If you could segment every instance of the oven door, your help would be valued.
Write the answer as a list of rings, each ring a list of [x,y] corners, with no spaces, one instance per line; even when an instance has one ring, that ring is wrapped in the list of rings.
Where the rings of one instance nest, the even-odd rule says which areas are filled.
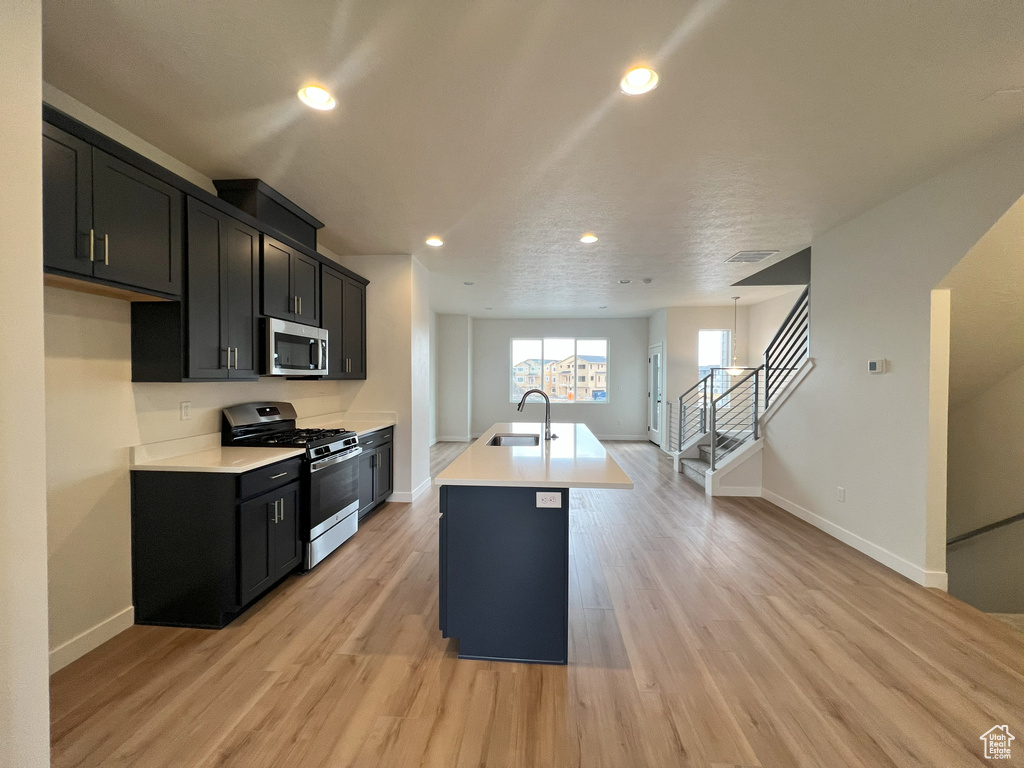
[[[358,523],[358,462],[355,458],[362,452],[362,448],[356,447],[344,453],[311,462],[309,476],[307,550],[308,554],[306,567],[310,568],[355,533]]]
[[[328,356],[327,352],[328,336],[327,330],[277,319],[268,319],[266,322],[267,334],[266,364],[263,373],[267,375],[290,376],[322,376],[328,373]]]

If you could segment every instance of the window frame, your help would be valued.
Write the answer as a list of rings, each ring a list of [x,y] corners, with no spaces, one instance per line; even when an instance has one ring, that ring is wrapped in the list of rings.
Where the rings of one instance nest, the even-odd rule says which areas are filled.
[[[573,339],[573,357],[577,359],[574,367],[561,372],[551,369],[550,382],[545,372],[545,354],[544,345],[545,337],[510,337],[508,350],[509,368],[509,402],[517,405],[521,398],[515,396],[515,369],[517,361],[513,359],[514,342],[540,342],[540,371],[539,376],[543,383],[537,387],[552,396],[552,404],[567,405],[608,405],[610,397],[611,342],[608,336],[569,336],[549,335],[548,339]],[[555,400],[551,392],[552,388],[557,392],[559,375],[568,374],[574,379],[579,376],[578,347],[580,341],[602,341],[605,346],[605,361],[604,380],[602,390],[606,396],[601,400],[591,399],[580,401],[575,397],[579,382],[572,381],[573,400]],[[590,390],[596,389],[591,385]]]

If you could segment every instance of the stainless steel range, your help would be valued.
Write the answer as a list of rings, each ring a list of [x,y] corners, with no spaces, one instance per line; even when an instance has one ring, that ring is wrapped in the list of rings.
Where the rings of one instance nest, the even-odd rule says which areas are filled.
[[[296,411],[288,402],[259,402],[239,405],[224,409],[222,423],[222,444],[226,446],[284,447],[302,447],[306,450],[302,479],[301,527],[305,544],[304,567],[309,570],[357,532],[358,524],[358,462],[352,461],[362,452],[355,432],[342,429],[295,429]]]

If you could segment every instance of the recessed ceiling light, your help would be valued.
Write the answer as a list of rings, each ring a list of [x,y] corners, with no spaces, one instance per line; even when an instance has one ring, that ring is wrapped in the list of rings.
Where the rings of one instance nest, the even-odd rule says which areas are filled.
[[[469,286],[473,286],[475,283],[471,281],[467,281],[463,283],[465,284],[463,285]]]
[[[621,89],[624,93],[632,95],[637,95],[646,93],[654,89],[657,85],[659,79],[657,73],[650,69],[645,67],[638,67],[629,70],[620,82]]]
[[[599,309],[606,309],[607,307],[607,305],[603,305],[599,306]]]
[[[653,282],[651,278],[644,278],[642,281],[643,284],[650,284]]]
[[[336,105],[336,101],[333,97],[327,90],[320,86],[314,85],[309,85],[302,88],[298,91],[298,96],[303,103],[315,109],[324,111],[333,109]]]
[[[629,284],[633,281],[628,279],[618,280],[619,284],[620,284],[626,285],[624,284]]]
[[[485,310],[490,311],[494,310],[493,309],[493,307],[485,307]]]
[[[428,238],[425,242],[428,245],[434,247],[439,247],[443,245],[443,240],[439,237],[433,236]]]
[[[591,233],[587,233],[580,238],[581,243],[590,244],[598,241],[598,237]]]

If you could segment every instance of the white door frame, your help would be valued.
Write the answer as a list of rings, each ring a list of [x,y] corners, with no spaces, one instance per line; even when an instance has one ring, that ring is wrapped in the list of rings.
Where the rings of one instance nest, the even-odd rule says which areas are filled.
[[[649,346],[648,375],[648,409],[647,416],[648,440],[655,443],[660,447],[663,445],[663,437],[665,433],[664,384],[665,379],[664,370],[664,363],[663,344],[659,343]],[[658,358],[657,374],[658,380],[654,382],[654,359],[656,354]],[[657,429],[651,428],[657,421]]]

